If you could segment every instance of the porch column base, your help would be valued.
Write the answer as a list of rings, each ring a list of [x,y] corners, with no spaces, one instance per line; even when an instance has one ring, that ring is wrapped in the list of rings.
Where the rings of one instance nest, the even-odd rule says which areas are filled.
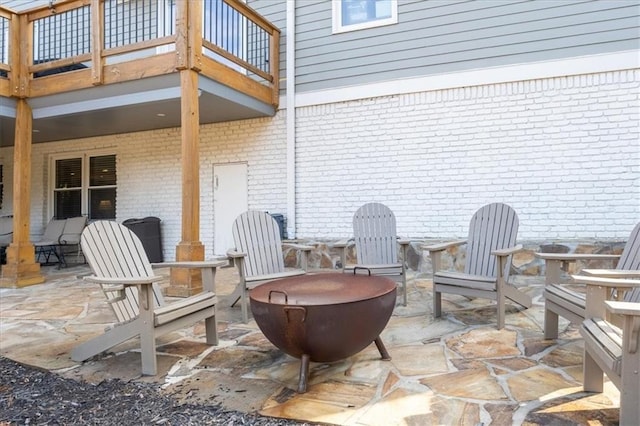
[[[166,290],[167,296],[182,297],[188,297],[202,292],[203,287],[202,282],[201,270],[197,269],[177,268],[171,268],[170,273],[170,285]],[[204,246],[200,241],[194,242],[180,242],[176,247],[176,261],[200,261],[204,260]]]
[[[5,288],[20,288],[32,285],[44,283],[45,279],[40,270],[40,264],[35,262],[34,247],[31,243],[17,244],[12,243],[6,250],[7,264],[2,266],[2,277],[0,280],[0,287]]]

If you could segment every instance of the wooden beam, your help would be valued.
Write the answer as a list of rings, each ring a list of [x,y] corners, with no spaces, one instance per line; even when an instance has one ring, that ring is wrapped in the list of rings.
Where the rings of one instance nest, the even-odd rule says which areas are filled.
[[[204,260],[204,246],[199,240],[200,212],[200,195],[199,182],[200,178],[199,139],[199,118],[198,73],[190,69],[184,69],[180,71],[181,90],[181,113],[182,179],[182,215],[181,240],[176,249],[176,261]],[[181,268],[171,268],[170,286],[167,290],[167,295],[186,297],[202,291],[202,281],[200,271]]]
[[[102,11],[100,0],[91,0],[91,58],[92,80],[93,85],[99,85],[103,84],[103,74],[104,60],[102,55],[103,47],[103,40],[104,18]]]
[[[279,104],[279,96],[280,98],[279,89],[279,84],[280,50],[280,31],[275,31],[270,38],[270,46],[269,44],[270,52],[270,64],[270,73],[273,78],[272,83],[272,94],[273,96],[272,105],[277,108]]]
[[[250,78],[227,66],[205,56],[202,63],[202,74],[233,89],[237,90],[268,104],[272,104],[273,98],[272,88]]]
[[[175,27],[176,39],[175,45],[176,49],[176,69],[180,70],[188,68],[189,55],[188,42],[189,44],[188,31],[188,12],[189,2],[185,1],[178,1],[176,4],[176,23]]]
[[[2,280],[0,280],[0,287],[6,287],[17,288],[44,282],[44,278],[40,272],[40,265],[35,262],[35,250],[30,241],[30,214],[31,180],[32,122],[32,113],[26,99],[18,99],[16,109],[13,184],[13,241],[7,249],[7,263],[2,268]]]
[[[108,65],[103,68],[102,81],[104,85],[168,74],[175,74],[176,63],[174,53],[167,53],[116,64]],[[42,96],[93,87],[92,76],[93,71],[88,68],[42,77],[30,81],[30,96]]]
[[[188,66],[195,71],[200,71],[202,66],[202,21],[203,11],[202,2],[190,2],[188,10],[188,29],[187,33],[188,41]]]
[[[188,70],[180,71],[181,87],[181,126],[182,148],[182,241],[197,241],[199,237],[199,147],[199,110],[198,87],[198,73]]]

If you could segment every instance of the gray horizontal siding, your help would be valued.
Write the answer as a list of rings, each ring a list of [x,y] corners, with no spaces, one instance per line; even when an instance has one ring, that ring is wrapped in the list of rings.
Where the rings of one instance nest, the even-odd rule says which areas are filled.
[[[496,66],[627,50],[640,48],[640,7],[636,1],[627,0],[569,1],[494,1],[490,0],[468,1],[417,1],[399,0],[398,24],[339,34],[331,34],[331,4],[327,0],[296,2],[296,68],[297,90],[301,92],[395,79],[466,70],[482,67]]]

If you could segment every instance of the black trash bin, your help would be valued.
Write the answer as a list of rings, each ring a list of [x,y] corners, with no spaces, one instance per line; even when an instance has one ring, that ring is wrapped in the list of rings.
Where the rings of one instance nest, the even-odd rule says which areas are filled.
[[[150,262],[155,263],[163,262],[162,244],[161,240],[160,219],[156,217],[146,217],[141,219],[134,218],[125,220],[123,224],[139,237],[141,241]]]
[[[276,214],[270,213],[270,214],[276,221],[278,223],[280,236],[281,240],[285,240],[287,235],[286,234],[286,228],[285,219],[283,214]]]

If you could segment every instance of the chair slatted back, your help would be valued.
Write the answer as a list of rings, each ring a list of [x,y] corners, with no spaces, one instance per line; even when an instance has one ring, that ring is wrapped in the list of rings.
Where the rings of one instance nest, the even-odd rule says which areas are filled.
[[[249,210],[238,216],[235,220],[232,229],[233,238],[236,250],[247,254],[244,264],[244,271],[245,277],[274,274],[286,271],[285,270],[279,226],[277,222],[272,216],[265,212]]]
[[[464,272],[468,274],[491,277],[497,277],[497,258],[490,253],[494,250],[513,247],[516,243],[519,222],[516,212],[508,205],[501,203],[493,203],[480,208],[473,216],[470,223]],[[508,279],[510,266],[510,257],[503,275]]]
[[[155,276],[140,240],[133,232],[124,226],[112,221],[96,221],[87,226],[82,233],[81,244],[84,255],[93,272],[97,277],[116,278],[134,278]],[[124,293],[113,285],[103,284],[103,290],[119,322],[126,322],[136,317],[139,311],[138,290],[133,286],[125,286]],[[156,306],[164,306],[164,301],[160,287],[154,282],[153,286]]]
[[[398,262],[397,244],[396,221],[394,214],[386,205],[379,203],[367,203],[359,208],[354,215],[353,222],[354,237],[358,264],[393,264]]]
[[[632,231],[627,241],[617,264],[616,269],[625,270],[640,270],[640,223],[638,223]],[[635,288],[625,293],[624,300],[628,302],[635,302],[640,303],[640,288]]]

